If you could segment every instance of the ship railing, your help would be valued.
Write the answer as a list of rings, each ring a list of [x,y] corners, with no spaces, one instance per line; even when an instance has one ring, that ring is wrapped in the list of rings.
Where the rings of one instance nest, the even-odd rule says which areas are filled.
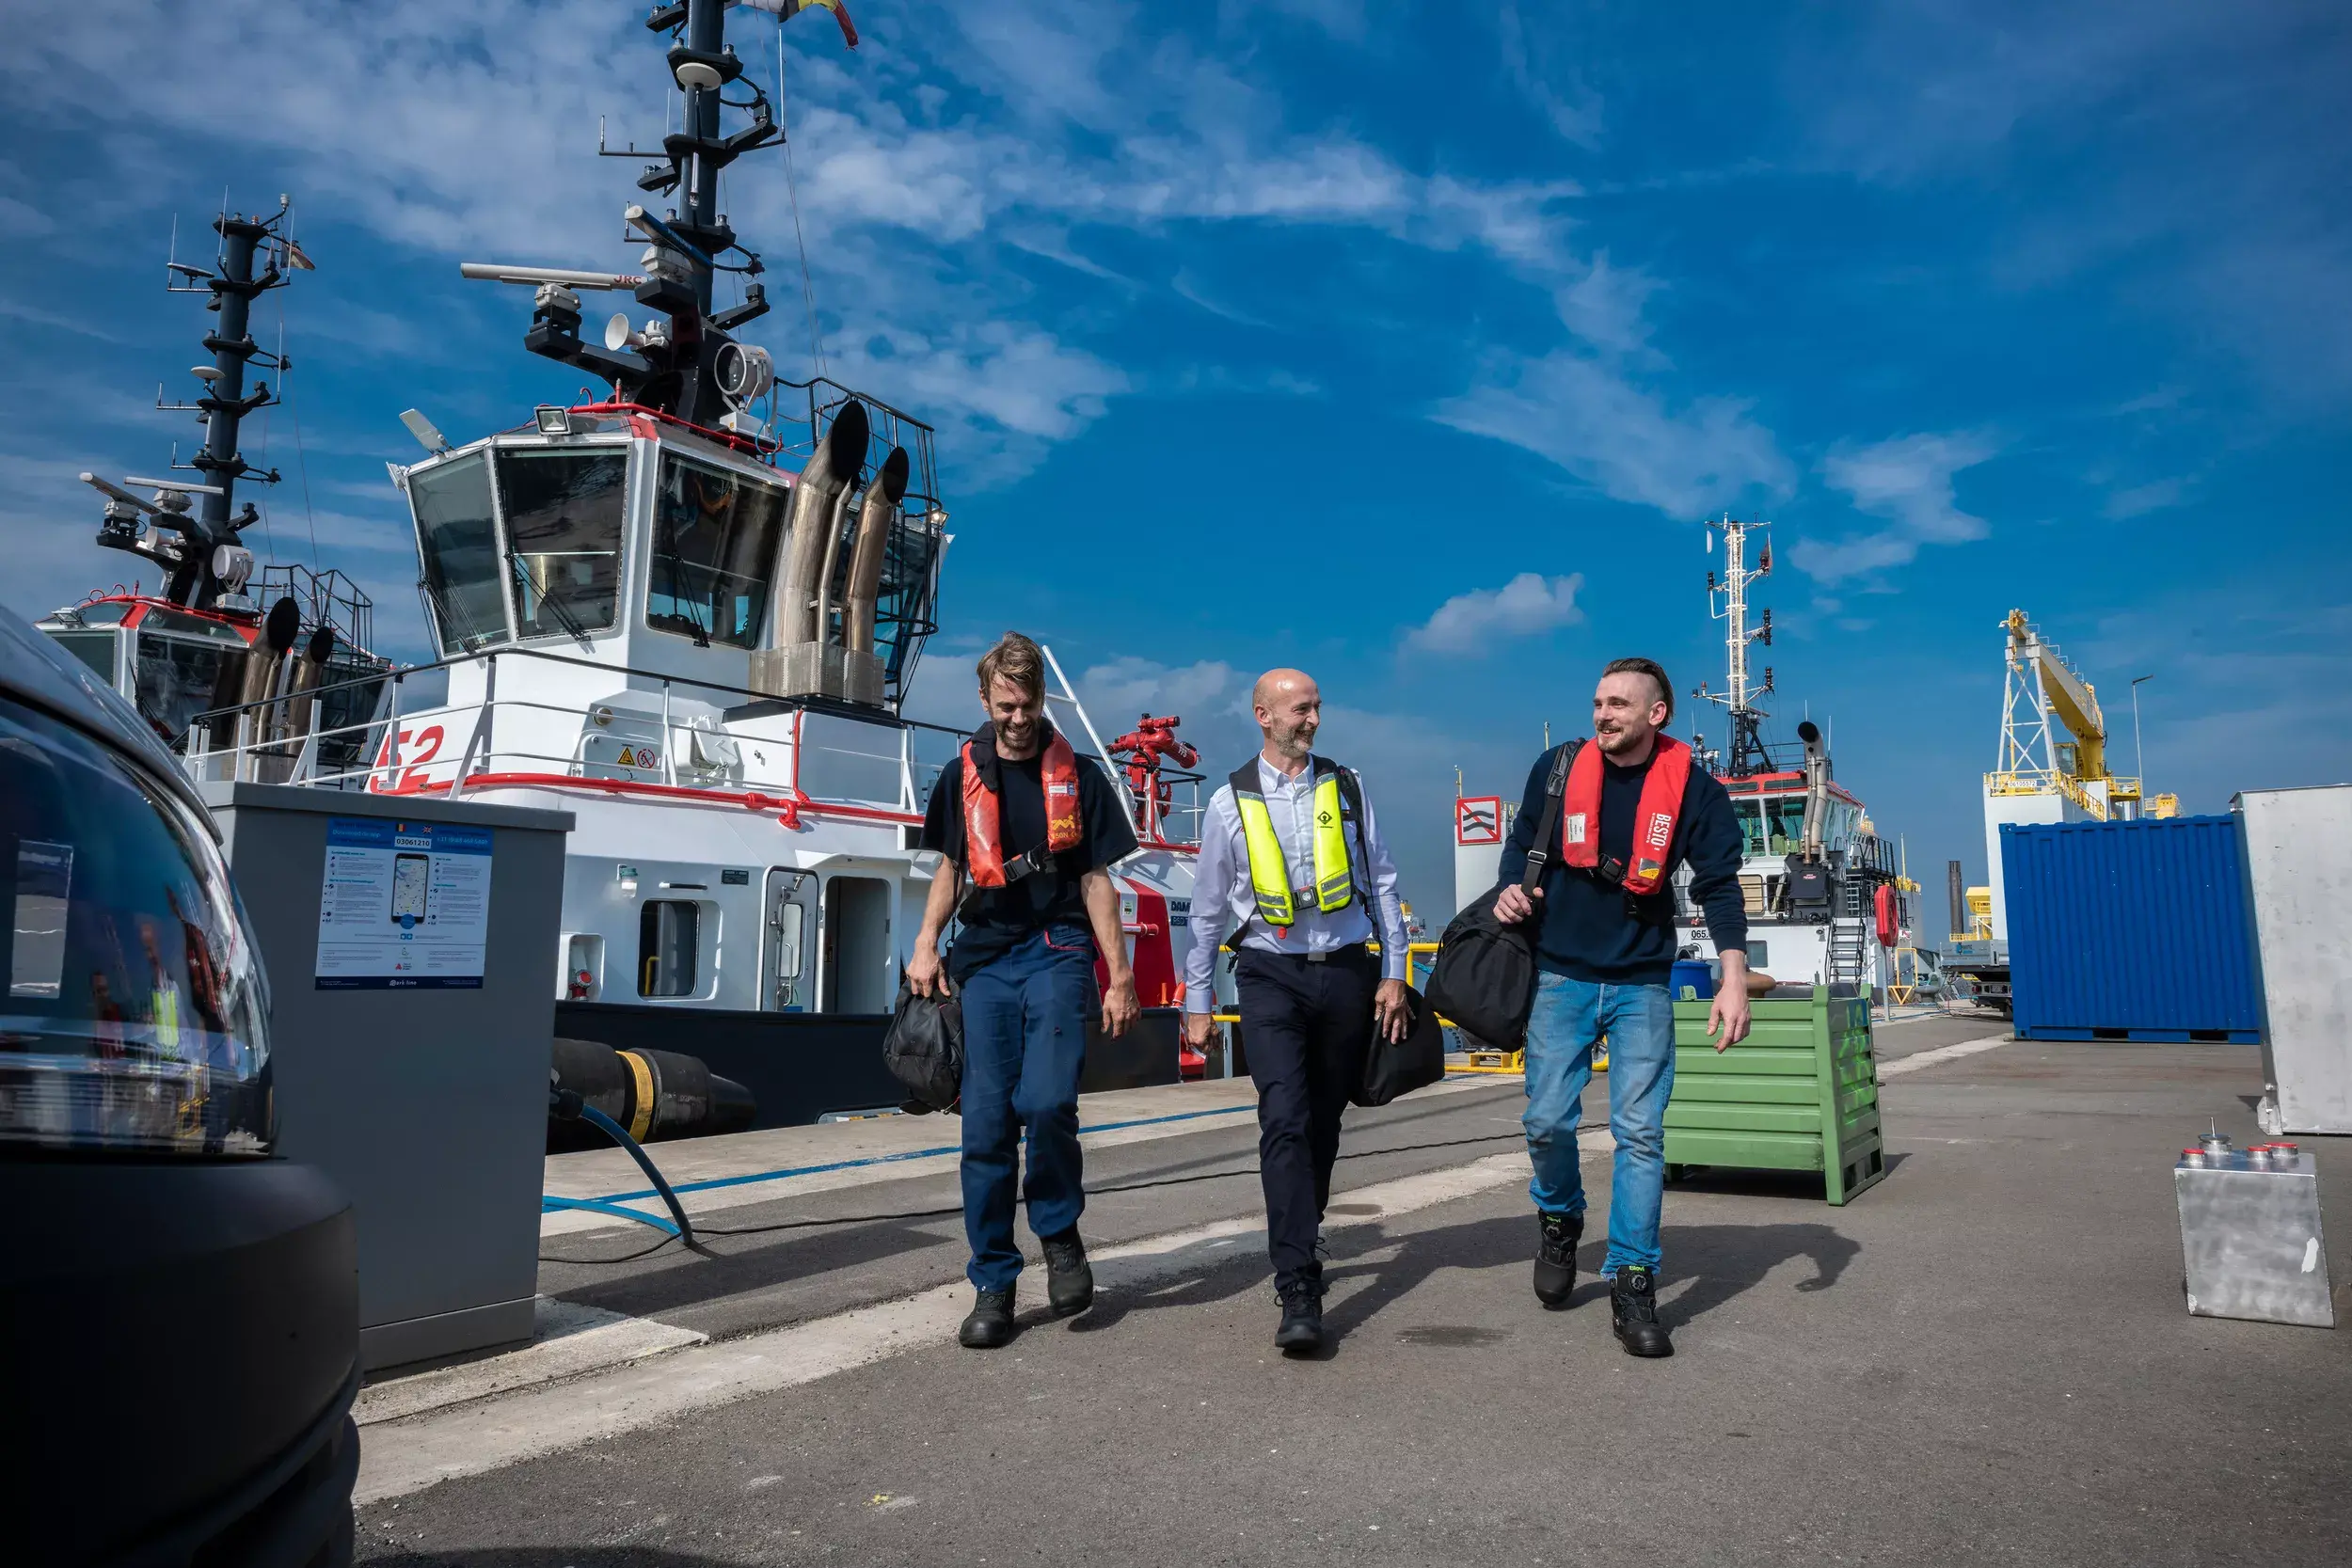
[[[603,780],[633,780],[675,788],[774,790],[781,803],[838,804],[919,815],[940,766],[962,732],[889,713],[815,702],[787,701],[743,687],[584,659],[535,648],[503,648],[470,653],[200,713],[194,719],[184,766],[197,781],[248,781],[375,793],[464,793],[487,777],[540,772]],[[519,658],[594,673],[659,703],[642,707],[612,703],[610,689],[571,700],[513,695],[500,692],[500,667]],[[652,767],[624,766],[588,754],[596,734],[583,721],[609,709],[608,732],[628,741],[654,740],[657,761]],[[342,726],[320,726],[327,697],[344,688],[380,682],[382,689],[369,717]],[[478,675],[481,695],[415,703],[412,680],[462,670]],[[734,745],[734,767],[679,762],[700,735]],[[812,759],[820,772],[863,774],[874,787],[835,791],[809,775]],[[324,763],[339,739],[360,763],[341,768]],[[887,732],[893,738],[881,746],[846,744],[855,733]],[[750,753],[766,738],[782,762],[757,765]],[[747,733],[745,727],[770,716],[781,721],[772,736]],[[707,710],[715,707],[727,717],[714,725]]]
[[[961,729],[843,705],[781,699],[746,688],[519,647],[472,653],[200,713],[192,723],[184,768],[198,781],[244,781],[382,794],[437,793],[455,799],[491,780],[516,782],[532,774],[660,784],[667,789],[773,793],[780,807],[840,805],[920,816],[941,770],[967,736]],[[518,659],[590,672],[660,705],[623,705],[609,688],[574,699],[515,695],[500,691],[501,666]],[[1203,808],[1199,773],[1163,768],[1159,778],[1171,793],[1146,841],[1179,846],[1196,841]],[[410,680],[460,670],[478,673],[481,695],[418,704],[409,699]],[[371,714],[350,724],[321,726],[328,697],[345,688],[382,683]],[[631,748],[652,739],[657,757],[651,766],[590,754],[600,736]],[[692,761],[699,736],[734,751],[731,764]],[[755,761],[763,739],[781,760]],[[339,768],[325,759],[342,754],[360,760]],[[776,733],[763,736],[754,726],[776,720]]]

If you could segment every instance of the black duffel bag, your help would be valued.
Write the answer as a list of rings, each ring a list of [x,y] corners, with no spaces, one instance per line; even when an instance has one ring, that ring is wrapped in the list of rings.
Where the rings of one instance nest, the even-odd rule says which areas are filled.
[[[1497,920],[1494,909],[1501,886],[1459,911],[1444,931],[1428,984],[1428,1003],[1475,1046],[1508,1051],[1522,1049],[1536,983],[1534,932],[1543,913],[1541,905],[1516,925]],[[1519,886],[1533,898],[1549,860],[1556,834],[1569,765],[1578,746],[1563,746],[1548,777],[1543,813]]]
[[[1368,1051],[1361,1085],[1351,1096],[1351,1102],[1361,1107],[1379,1107],[1420,1088],[1440,1081],[1445,1076],[1445,1048],[1442,1031],[1427,1000],[1408,986],[1406,990],[1408,1025],[1404,1040],[1391,1042],[1377,1026]]]
[[[886,1069],[909,1095],[908,1111],[951,1111],[959,1104],[964,1055],[961,1003],[955,996],[917,996],[907,987],[902,974],[898,1001],[882,1047]]]

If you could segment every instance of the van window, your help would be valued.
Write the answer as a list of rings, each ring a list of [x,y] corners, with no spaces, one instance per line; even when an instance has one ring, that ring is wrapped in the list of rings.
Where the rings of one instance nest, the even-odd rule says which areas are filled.
[[[679,997],[696,993],[701,905],[691,900],[657,899],[644,902],[641,910],[638,991],[642,997]]]

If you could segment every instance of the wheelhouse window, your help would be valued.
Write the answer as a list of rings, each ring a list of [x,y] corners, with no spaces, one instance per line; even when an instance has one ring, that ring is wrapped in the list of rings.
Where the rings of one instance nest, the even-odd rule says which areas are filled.
[[[47,635],[86,665],[111,688],[116,682],[115,656],[118,633],[109,627],[89,629],[50,630]]]
[[[418,530],[424,590],[433,606],[444,657],[510,640],[503,594],[501,588],[500,551],[492,508],[487,458],[478,451],[408,477],[408,493]]]
[[[690,996],[696,993],[701,905],[693,900],[657,899],[645,901],[641,907],[638,995],[652,998]]]
[[[625,447],[585,450],[501,449],[494,461],[505,529],[519,637],[575,636],[613,626],[616,616],[628,463]]]
[[[142,617],[136,631],[134,697],[137,708],[167,744],[180,745],[197,715],[232,703],[247,645],[241,634],[225,624],[154,607]]]
[[[751,478],[665,451],[662,455],[652,531],[646,625],[657,631],[747,649],[756,647],[763,631],[777,546],[789,493],[783,484]]]

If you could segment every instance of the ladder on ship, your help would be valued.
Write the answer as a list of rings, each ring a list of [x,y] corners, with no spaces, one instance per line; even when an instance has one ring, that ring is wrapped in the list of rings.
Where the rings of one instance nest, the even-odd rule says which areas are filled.
[[[1838,920],[1831,924],[1829,946],[1829,981],[1832,985],[1848,984],[1859,989],[1865,984],[1869,965],[1867,947],[1870,939],[1867,928],[1862,922]]]

